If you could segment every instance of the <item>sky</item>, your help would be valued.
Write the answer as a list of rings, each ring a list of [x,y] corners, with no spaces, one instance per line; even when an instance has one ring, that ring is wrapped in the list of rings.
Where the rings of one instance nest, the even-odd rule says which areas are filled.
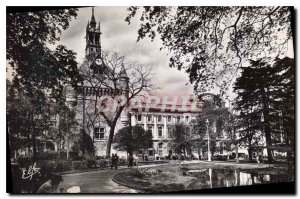
[[[183,71],[179,71],[175,68],[170,68],[168,65],[168,55],[166,50],[160,51],[161,43],[158,37],[152,42],[147,38],[137,42],[139,22],[139,18],[134,18],[130,25],[124,20],[129,12],[125,9],[128,7],[94,7],[94,14],[97,24],[100,20],[101,26],[101,39],[102,49],[116,52],[125,56],[128,61],[136,61],[142,64],[151,65],[154,75],[153,81],[160,89],[155,92],[159,95],[189,95],[193,94],[193,85],[189,84],[188,74]],[[85,53],[85,42],[86,26],[92,15],[92,10],[91,6],[86,8],[79,8],[79,10],[77,18],[72,20],[68,29],[62,33],[60,42],[56,44],[63,44],[69,49],[74,50],[77,54],[77,60],[79,63],[83,60]]]
[[[142,64],[151,65],[154,75],[153,81],[159,89],[155,91],[152,95],[169,96],[187,96],[193,94],[193,86],[189,82],[188,74],[175,68],[170,68],[168,64],[169,60],[167,52],[165,49],[161,50],[162,44],[158,35],[152,42],[149,38],[145,38],[137,42],[138,32],[140,22],[138,17],[133,17],[130,25],[124,20],[128,14],[127,7],[113,6],[94,7],[94,13],[97,23],[100,21],[101,25],[101,39],[102,49],[116,52],[121,55],[124,55],[128,61],[136,61]],[[86,26],[92,15],[92,7],[79,8],[79,9],[77,18],[72,20],[68,29],[62,32],[60,41],[55,44],[55,46],[48,46],[54,50],[56,45],[61,44],[66,46],[77,53],[77,61],[81,64],[85,55],[85,44]],[[229,87],[227,93],[231,101],[235,98],[232,87]],[[290,40],[287,56],[294,57],[293,54],[292,44]],[[215,87],[211,92],[215,94],[219,94],[219,89]],[[7,78],[11,77],[10,68],[7,72]]]

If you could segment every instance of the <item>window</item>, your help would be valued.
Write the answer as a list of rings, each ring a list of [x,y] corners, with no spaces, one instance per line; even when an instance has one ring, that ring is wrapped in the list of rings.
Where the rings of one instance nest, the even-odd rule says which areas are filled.
[[[94,138],[97,139],[104,139],[104,137],[105,129],[102,127],[98,128],[100,127],[95,127],[94,130]]]
[[[186,119],[186,123],[188,123],[189,119],[189,116],[186,116],[185,119]]]
[[[140,115],[139,116],[138,114],[137,119],[140,123],[142,120],[142,116]]]
[[[177,116],[177,123],[180,123],[180,116]]]
[[[149,154],[148,152],[149,156],[153,156],[153,150],[149,150]]]
[[[163,128],[164,127],[160,126],[158,128],[158,137],[162,137],[162,132],[163,134],[162,130],[163,132]]]
[[[169,116],[167,118],[168,122],[171,122],[172,118],[173,117]]]
[[[168,126],[168,138],[172,138],[173,137],[172,132],[172,127],[170,126]]]
[[[148,130],[150,130],[152,134],[152,138],[153,136],[153,125],[149,125],[147,126]]]
[[[163,147],[163,143],[159,143],[158,145],[159,151],[159,156],[162,156],[163,154],[163,149],[162,151]]]
[[[162,116],[160,114],[158,117],[158,122],[162,122]]]
[[[148,122],[151,122],[152,121],[152,117],[153,116],[149,115],[148,115],[147,119],[148,117]]]

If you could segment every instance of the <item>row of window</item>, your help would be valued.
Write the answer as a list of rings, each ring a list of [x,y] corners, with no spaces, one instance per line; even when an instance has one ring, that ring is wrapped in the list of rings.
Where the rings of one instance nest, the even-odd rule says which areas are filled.
[[[158,137],[163,137],[163,126],[158,126]],[[168,126],[167,129],[168,136],[167,137],[171,138],[172,136],[172,127],[170,126]],[[152,125],[148,125],[148,131],[149,129],[152,133],[153,135],[153,126]]]
[[[172,116],[167,116],[167,122],[170,122],[168,123],[172,122],[172,117],[175,118],[176,118],[176,122],[180,122],[182,118],[180,117],[182,116],[176,116],[178,117]],[[149,122],[153,122],[153,118],[154,119],[152,115],[148,115],[143,117],[147,117],[147,121]],[[138,122],[142,122],[142,115],[137,115],[136,117]],[[162,122],[162,116],[160,115],[157,116],[157,121],[160,122]],[[185,116],[185,122],[188,122],[189,120],[189,116]]]
[[[95,127],[94,130],[94,137],[96,140],[100,140],[105,138],[105,128],[103,127]],[[158,137],[163,137],[163,128],[164,127],[160,126],[158,128]],[[172,136],[172,131],[171,127],[168,127],[168,137],[171,138]],[[148,129],[149,131],[150,129],[153,134],[153,126],[150,126],[149,124]]]

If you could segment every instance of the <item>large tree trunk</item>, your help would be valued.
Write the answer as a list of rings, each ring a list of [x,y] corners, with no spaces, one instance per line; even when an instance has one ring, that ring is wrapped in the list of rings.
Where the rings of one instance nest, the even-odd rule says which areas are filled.
[[[249,161],[251,164],[252,160],[252,146],[249,146],[248,151]]]
[[[238,150],[238,144],[235,145],[236,158],[236,162],[239,163],[239,159]]]
[[[111,147],[113,140],[114,135],[115,125],[112,125],[110,128],[108,142],[107,141],[107,146],[106,155],[107,157],[110,156],[111,151]]]
[[[248,141],[249,145],[248,150],[249,162],[252,162],[253,158],[252,160],[252,150],[253,152],[252,147],[251,141],[252,143],[252,138],[249,138],[250,134],[248,137]]]
[[[264,88],[261,89],[262,93],[263,110],[264,118],[264,132],[266,141],[267,151],[268,159],[268,163],[272,163],[273,162],[272,149],[271,151],[270,146],[272,146],[271,134],[271,130],[269,120],[269,106],[268,99],[264,90]]]
[[[265,135],[267,148],[268,162],[268,163],[272,163],[273,161],[272,151],[269,147],[272,145],[271,134],[271,130],[269,125],[266,125],[265,128]]]

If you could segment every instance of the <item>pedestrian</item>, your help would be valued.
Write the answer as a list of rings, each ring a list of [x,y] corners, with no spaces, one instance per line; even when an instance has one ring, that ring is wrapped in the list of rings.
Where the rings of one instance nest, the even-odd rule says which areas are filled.
[[[259,154],[256,156],[256,160],[258,164],[261,164],[262,162],[262,158],[261,154]]]
[[[112,153],[111,160],[111,166],[110,164],[111,168],[112,169],[113,169],[115,158],[114,153]]]
[[[60,187],[60,184],[63,180],[61,175],[54,173],[53,173],[50,175],[50,179],[47,181],[42,185],[40,187],[37,192],[38,193],[61,193],[63,192],[63,188]]]
[[[115,154],[115,159],[114,164],[116,171],[118,168],[118,164],[119,158],[117,154]]]
[[[128,167],[130,167],[130,169],[133,165],[133,158],[134,157],[130,156],[128,158]]]
[[[259,158],[259,162],[262,163],[263,163],[263,157],[260,153]]]

